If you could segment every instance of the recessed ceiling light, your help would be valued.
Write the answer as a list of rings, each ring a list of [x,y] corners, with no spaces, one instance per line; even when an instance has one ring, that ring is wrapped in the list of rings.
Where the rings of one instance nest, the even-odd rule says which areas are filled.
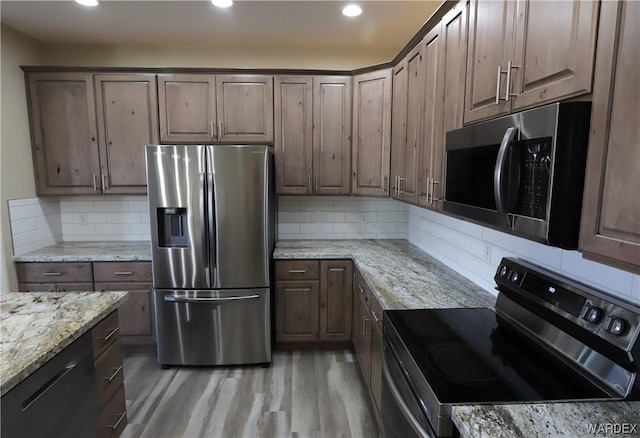
[[[362,12],[362,10],[359,6],[355,5],[346,5],[348,6],[344,7],[342,11],[343,15],[351,17],[359,16]]]
[[[98,4],[98,0],[74,0],[78,3],[85,6],[97,6]]]
[[[218,6],[216,7],[227,8],[231,6],[232,6],[233,2],[232,0],[211,0],[213,5]]]

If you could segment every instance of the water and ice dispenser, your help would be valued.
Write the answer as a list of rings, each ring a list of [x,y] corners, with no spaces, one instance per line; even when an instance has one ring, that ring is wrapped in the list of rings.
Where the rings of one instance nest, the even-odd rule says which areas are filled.
[[[174,207],[157,208],[158,238],[159,247],[188,247],[188,239],[189,233],[187,217],[187,208]]]

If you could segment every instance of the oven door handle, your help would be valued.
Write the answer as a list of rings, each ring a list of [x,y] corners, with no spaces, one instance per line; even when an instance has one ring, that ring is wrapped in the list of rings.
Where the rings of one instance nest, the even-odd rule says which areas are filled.
[[[505,163],[507,158],[507,151],[517,132],[517,128],[511,127],[506,130],[500,145],[494,170],[494,196],[497,210],[499,215],[504,217],[505,223],[510,226],[509,218],[507,213],[502,189]]]
[[[434,435],[425,430],[414,417],[406,403],[404,401],[400,392],[392,378],[384,352],[382,355],[383,377],[386,381],[394,399],[398,407],[409,424],[419,437],[428,438],[435,438]]]

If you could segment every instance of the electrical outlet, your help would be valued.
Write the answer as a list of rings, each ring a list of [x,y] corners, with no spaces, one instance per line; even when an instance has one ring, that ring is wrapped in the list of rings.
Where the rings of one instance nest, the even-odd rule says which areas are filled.
[[[361,215],[360,219],[361,223],[367,223],[368,217],[367,218],[367,213],[361,213]]]
[[[80,213],[79,218],[80,225],[81,224],[86,224],[88,223],[87,216],[85,213]]]

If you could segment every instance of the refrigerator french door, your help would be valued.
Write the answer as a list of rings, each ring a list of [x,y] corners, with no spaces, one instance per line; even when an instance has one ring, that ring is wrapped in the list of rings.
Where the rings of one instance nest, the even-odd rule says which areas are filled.
[[[166,146],[147,146],[146,152],[151,232],[155,315],[158,361],[161,365],[220,365],[266,363],[271,361],[270,284],[271,260],[274,242],[274,202],[272,178],[273,156],[268,146],[230,145],[226,146],[180,145]]]

